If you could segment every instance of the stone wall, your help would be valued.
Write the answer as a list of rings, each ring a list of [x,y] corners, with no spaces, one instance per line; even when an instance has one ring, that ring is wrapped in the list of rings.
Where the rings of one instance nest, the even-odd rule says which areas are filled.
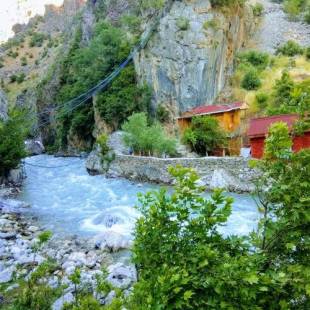
[[[171,158],[167,159],[150,157],[142,157],[126,155],[116,155],[114,160],[110,165],[106,175],[113,177],[124,177],[128,179],[166,184],[171,184],[172,180],[167,170],[169,166],[181,165],[187,167],[195,168],[201,177],[202,184],[212,189],[219,187],[234,192],[249,192],[253,190],[253,185],[251,182],[256,172],[248,167],[248,160],[240,157],[216,157],[194,158]],[[93,152],[87,161],[86,166],[89,172],[94,173],[105,173],[100,167],[100,160]],[[94,160],[95,157],[99,160]]]

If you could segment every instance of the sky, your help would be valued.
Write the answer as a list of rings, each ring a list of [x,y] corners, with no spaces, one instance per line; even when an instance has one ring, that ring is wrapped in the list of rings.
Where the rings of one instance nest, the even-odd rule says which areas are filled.
[[[50,4],[61,5],[63,2],[63,0],[0,0],[0,42],[6,41],[10,37],[14,34],[11,29],[14,24],[19,23],[25,23],[32,17],[37,14],[44,15],[44,4]]]

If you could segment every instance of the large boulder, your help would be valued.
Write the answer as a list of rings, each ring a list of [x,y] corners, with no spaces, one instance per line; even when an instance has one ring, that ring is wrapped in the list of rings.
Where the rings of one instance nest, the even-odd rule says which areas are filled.
[[[135,267],[131,265],[129,266],[125,265],[121,263],[117,263],[117,264],[109,266],[108,268],[108,272],[109,274],[107,278],[107,281],[114,287],[122,289],[125,289],[132,285],[133,283],[137,281],[137,273]]]
[[[45,149],[41,141],[36,139],[29,139],[25,141],[25,148],[28,154],[31,155],[39,155],[45,152]]]
[[[131,247],[132,241],[129,236],[126,236],[117,232],[111,230],[107,230],[107,231],[97,235],[93,240],[95,247],[104,250],[111,252],[116,252],[122,249],[128,249]]]

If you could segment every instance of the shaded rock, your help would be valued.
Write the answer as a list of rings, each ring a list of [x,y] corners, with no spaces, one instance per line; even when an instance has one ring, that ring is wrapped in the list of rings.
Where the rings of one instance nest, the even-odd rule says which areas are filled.
[[[45,149],[41,141],[39,140],[31,139],[29,139],[25,141],[25,148],[26,150],[29,155],[39,155],[45,152]]]
[[[121,131],[114,131],[109,137],[108,142],[108,146],[113,150],[115,154],[125,154],[129,155],[129,151],[128,147],[126,147],[123,141],[123,137],[124,133]]]
[[[65,303],[69,303],[69,304],[73,302],[74,301],[74,297],[72,293],[70,292],[67,293],[56,300],[52,306],[52,310],[61,310],[63,307]]]
[[[121,263],[117,263],[117,264],[109,266],[108,269],[109,274],[107,278],[107,281],[111,283],[113,286],[118,288],[125,289],[129,287],[132,284],[137,281],[137,275],[136,270],[134,266],[127,266]]]
[[[104,302],[105,305],[110,305],[115,297],[116,297],[116,293],[113,289],[113,291],[109,292],[107,296],[105,297]]]
[[[95,247],[103,250],[107,250],[110,252],[115,252],[120,250],[121,249],[127,249],[131,247],[132,242],[129,237],[113,231],[108,231],[104,232],[96,236],[95,235],[94,241]]]
[[[99,150],[97,149],[96,149],[92,151],[87,158],[86,163],[85,161],[86,168],[89,173],[94,175],[97,174],[104,174],[106,171],[103,166],[102,156]]]
[[[13,277],[13,272],[14,274],[15,269],[14,267],[10,267],[0,272],[0,283],[6,283],[11,281]]]
[[[8,113],[8,102],[4,92],[0,89],[0,120],[7,120],[8,116],[7,111]]]
[[[11,199],[4,199],[0,198],[0,211],[1,209],[3,213],[17,213],[21,212],[24,208],[27,208],[31,206],[27,203],[22,201]]]

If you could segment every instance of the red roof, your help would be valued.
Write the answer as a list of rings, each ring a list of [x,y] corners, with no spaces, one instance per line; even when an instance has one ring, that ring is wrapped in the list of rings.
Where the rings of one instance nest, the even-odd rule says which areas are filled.
[[[223,105],[225,104],[220,105],[200,106],[186,112],[182,114],[183,115],[179,118],[184,118],[191,117],[195,115],[206,115],[217,114],[230,111],[237,110],[242,108],[244,104],[243,102],[236,102],[231,104]]]
[[[266,117],[257,118],[253,119],[250,120],[250,124],[248,132],[248,136],[253,137],[259,137],[266,136],[267,133],[270,125],[276,122],[283,122],[287,124],[289,128],[289,130],[291,130],[293,125],[296,121],[298,119],[298,115],[292,114],[288,115],[278,115]]]

